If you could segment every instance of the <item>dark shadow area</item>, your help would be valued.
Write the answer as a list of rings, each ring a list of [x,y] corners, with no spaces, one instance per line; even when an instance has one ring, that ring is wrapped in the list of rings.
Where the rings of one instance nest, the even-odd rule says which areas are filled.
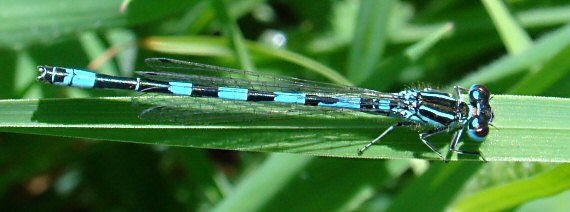
[[[143,124],[144,122],[137,117],[141,111],[141,107],[133,107],[128,98],[93,98],[89,99],[42,99],[38,100],[37,108],[34,112],[31,119],[36,122],[42,123],[59,124]]]

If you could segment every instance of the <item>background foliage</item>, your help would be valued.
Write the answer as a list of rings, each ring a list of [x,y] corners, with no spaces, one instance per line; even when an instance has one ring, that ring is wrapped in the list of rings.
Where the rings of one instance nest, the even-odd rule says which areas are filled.
[[[2,68],[0,103],[0,190],[0,208],[23,210],[210,210],[229,211],[272,210],[475,210],[563,210],[568,208],[570,167],[566,164],[549,162],[569,162],[568,154],[570,77],[570,1],[352,1],[269,1],[251,0],[229,1],[143,1],[0,0],[0,64]],[[484,163],[463,161],[473,158],[454,158],[462,161],[446,163],[421,160],[372,160],[314,157],[307,155],[352,156],[355,149],[373,138],[392,122],[361,117],[342,120],[315,119],[282,123],[275,128],[250,128],[214,127],[210,129],[174,126],[150,125],[136,119],[137,111],[128,104],[130,97],[92,98],[106,96],[130,96],[130,92],[110,91],[91,91],[43,85],[35,82],[37,64],[44,64],[93,69],[100,73],[130,76],[134,70],[145,69],[143,58],[163,56],[323,81],[356,85],[384,91],[397,91],[420,82],[444,89],[454,85],[486,84],[494,94],[520,94],[529,96],[496,95],[493,105],[496,109],[498,130],[479,148],[494,161],[512,161]],[[394,139],[372,148],[369,157],[386,158],[434,158],[417,139],[413,129],[395,132]],[[175,146],[274,152],[294,152],[303,154],[266,154],[241,151],[195,149]],[[444,151],[450,136],[443,136],[434,141]],[[50,97],[75,97],[71,99],[46,99]],[[111,141],[121,141],[153,144],[145,145]],[[465,144],[464,148],[478,148],[472,144]],[[533,95],[565,98],[539,98]],[[304,125],[299,130],[287,127]]]

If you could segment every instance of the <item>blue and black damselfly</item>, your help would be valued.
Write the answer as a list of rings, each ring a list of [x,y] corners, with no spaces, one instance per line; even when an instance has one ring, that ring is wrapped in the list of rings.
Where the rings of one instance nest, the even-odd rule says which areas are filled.
[[[146,64],[157,71],[138,71],[139,78],[121,77],[98,74],[91,71],[69,68],[46,66],[37,66],[40,73],[38,81],[51,84],[83,88],[97,88],[130,90],[148,93],[161,93],[182,96],[209,98],[216,101],[225,101],[225,105],[234,102],[249,102],[248,104],[264,103],[291,107],[298,106],[307,111],[324,109],[341,111],[348,110],[398,118],[401,120],[392,125],[381,134],[358,151],[361,154],[384,137],[395,128],[403,126],[428,126],[429,130],[419,134],[420,140],[440,157],[444,159],[440,151],[425,139],[431,136],[445,132],[455,131],[448,150],[460,154],[479,156],[482,160],[486,161],[479,151],[466,151],[458,149],[457,145],[465,129],[469,137],[475,141],[483,141],[488,134],[494,115],[489,103],[490,93],[484,86],[476,84],[467,89],[455,86],[453,94],[432,89],[408,89],[395,93],[387,93],[361,88],[312,81],[288,77],[281,77],[254,72],[163,58],[150,58],[145,60]],[[145,110],[141,116],[156,110],[163,110],[166,106],[157,106]],[[168,72],[174,70],[186,70],[187,74]],[[464,100],[463,95],[468,95],[468,101]],[[289,110],[280,111],[286,114]]]

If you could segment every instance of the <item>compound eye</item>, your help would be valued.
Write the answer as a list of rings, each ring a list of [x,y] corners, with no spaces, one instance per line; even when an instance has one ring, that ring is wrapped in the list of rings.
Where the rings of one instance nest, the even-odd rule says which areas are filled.
[[[469,90],[469,96],[472,103],[474,102],[483,101],[488,101],[490,94],[486,87],[482,86],[483,85],[474,84]]]
[[[468,133],[470,138],[475,141],[483,141],[489,133],[489,129],[486,122],[480,118],[476,116],[469,120],[468,129]]]

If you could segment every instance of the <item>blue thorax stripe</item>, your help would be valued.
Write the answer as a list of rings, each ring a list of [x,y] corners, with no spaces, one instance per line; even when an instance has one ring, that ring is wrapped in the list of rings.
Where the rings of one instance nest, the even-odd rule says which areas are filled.
[[[423,96],[439,98],[443,98],[452,101],[456,101],[456,99],[450,96],[448,95],[450,94],[446,94],[434,92],[424,91],[425,92],[421,92],[422,97]]]
[[[446,124],[446,122],[452,122],[455,118],[456,117],[452,114],[445,113],[423,105],[419,107],[421,113],[422,110],[424,110],[437,116],[439,117],[430,117],[426,116],[426,114],[421,114],[422,119],[427,119],[429,123],[435,126],[442,126]],[[443,118],[446,121],[442,123],[441,119]],[[436,119],[440,119],[441,120],[436,120]],[[440,117],[441,117],[441,118],[437,118]]]

